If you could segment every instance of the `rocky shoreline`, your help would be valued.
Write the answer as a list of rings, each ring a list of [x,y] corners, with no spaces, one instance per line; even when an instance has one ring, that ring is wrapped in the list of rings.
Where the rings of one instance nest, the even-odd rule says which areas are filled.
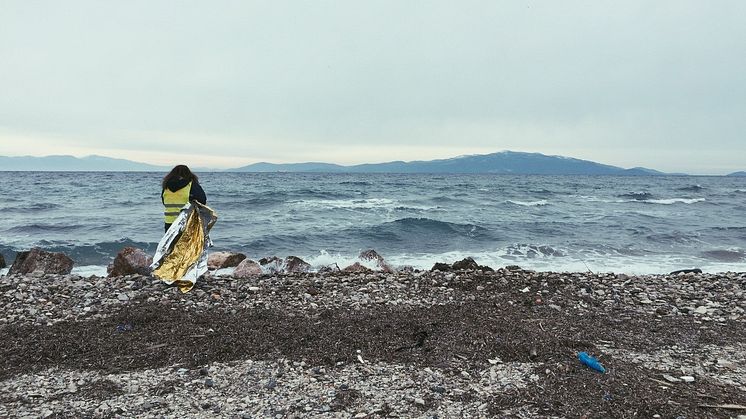
[[[338,417],[343,418],[402,417],[738,417],[746,412],[746,273],[626,276],[615,274],[533,272],[516,268],[381,272],[376,271],[254,274],[242,278],[211,276],[200,279],[188,295],[140,273],[109,278],[37,273],[0,276],[0,334],[0,417],[226,417],[233,418]],[[594,354],[609,371],[602,375],[582,365],[575,356],[580,350]]]

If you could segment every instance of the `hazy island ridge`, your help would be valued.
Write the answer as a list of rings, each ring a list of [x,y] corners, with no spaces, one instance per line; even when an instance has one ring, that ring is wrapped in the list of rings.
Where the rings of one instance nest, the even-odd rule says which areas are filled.
[[[625,168],[569,157],[510,151],[504,151],[483,155],[471,155],[425,161],[395,161],[380,163],[368,163],[348,166],[324,162],[278,163],[259,162],[236,168],[222,169],[195,167],[194,171],[211,172],[254,172],[258,173],[277,172],[350,173],[443,173],[465,174],[566,175],[610,175],[633,176],[662,175],[688,175],[684,173],[667,173],[643,167]],[[0,156],[0,171],[167,171],[169,167],[116,158],[94,155],[83,157],[65,155],[41,156]],[[729,174],[726,176],[746,176],[746,170]]]

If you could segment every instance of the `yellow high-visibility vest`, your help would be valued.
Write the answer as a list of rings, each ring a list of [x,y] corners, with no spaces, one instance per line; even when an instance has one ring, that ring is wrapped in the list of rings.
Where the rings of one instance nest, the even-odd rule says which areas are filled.
[[[164,211],[165,223],[169,224],[173,223],[179,214],[182,207],[189,202],[189,198],[192,182],[189,182],[186,186],[174,192],[170,191],[168,188],[164,189],[162,194],[164,205]]]

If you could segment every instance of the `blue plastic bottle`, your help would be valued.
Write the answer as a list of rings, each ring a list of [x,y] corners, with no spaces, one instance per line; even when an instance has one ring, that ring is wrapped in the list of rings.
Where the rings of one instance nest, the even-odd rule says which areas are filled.
[[[605,373],[606,372],[605,368],[601,365],[597,359],[585,352],[579,352],[577,356],[580,361],[585,365],[601,373]]]

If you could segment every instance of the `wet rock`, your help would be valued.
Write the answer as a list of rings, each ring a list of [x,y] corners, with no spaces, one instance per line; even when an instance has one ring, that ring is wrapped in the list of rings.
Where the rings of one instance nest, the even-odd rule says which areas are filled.
[[[302,273],[309,272],[311,268],[311,265],[300,258],[295,256],[288,256],[284,262],[284,268],[285,272],[292,273]]]
[[[469,257],[457,262],[455,262],[452,266],[454,270],[476,270],[480,267],[479,266],[473,258]]]
[[[468,257],[460,261],[456,262],[452,265],[453,270],[480,270],[488,272],[494,271],[493,269],[487,266],[479,265],[472,257]]]
[[[451,265],[444,263],[435,263],[431,271],[451,272],[452,271],[472,271],[481,270],[485,272],[494,272],[494,269],[487,266],[479,265],[472,257],[468,257],[464,259],[456,262]]]
[[[151,271],[152,257],[147,254],[141,249],[133,247],[124,247],[117,255],[113,262],[107,268],[108,277],[115,277],[136,274],[145,275],[149,275]]]
[[[258,262],[263,266],[272,263],[281,263],[282,261],[283,260],[276,256],[269,256],[271,257],[260,258]]]
[[[672,311],[670,307],[662,306],[664,307],[658,307],[656,310],[656,314],[661,315],[667,315],[671,314]]]
[[[669,274],[670,275],[674,275],[691,273],[695,273],[699,274],[702,273],[702,270],[697,268],[693,269],[687,269],[674,271]]]
[[[383,257],[378,254],[374,249],[370,249],[364,251],[359,254],[359,259],[363,261],[374,261],[376,264],[376,268],[384,272],[389,273],[393,273],[394,271],[385,261]]]
[[[354,272],[358,273],[365,272],[372,272],[372,270],[364,266],[358,262],[356,262],[353,264],[348,266],[341,271],[345,272],[349,272],[347,273]]]
[[[431,269],[431,271],[435,271],[448,272],[453,270],[450,264],[442,263],[439,262],[434,264],[434,265]]]
[[[208,269],[220,269],[238,266],[245,258],[246,260],[246,255],[241,253],[227,252],[217,252],[211,253],[208,257]]]
[[[9,271],[8,275],[23,274],[27,274],[33,272],[40,272],[44,274],[57,274],[66,275],[70,273],[73,267],[74,263],[72,259],[62,253],[56,253],[44,251],[39,248],[34,248],[29,251],[19,252],[16,257]]]
[[[245,279],[250,277],[257,276],[262,274],[262,267],[256,262],[250,259],[244,259],[235,269],[233,273],[233,277],[238,278]]]

